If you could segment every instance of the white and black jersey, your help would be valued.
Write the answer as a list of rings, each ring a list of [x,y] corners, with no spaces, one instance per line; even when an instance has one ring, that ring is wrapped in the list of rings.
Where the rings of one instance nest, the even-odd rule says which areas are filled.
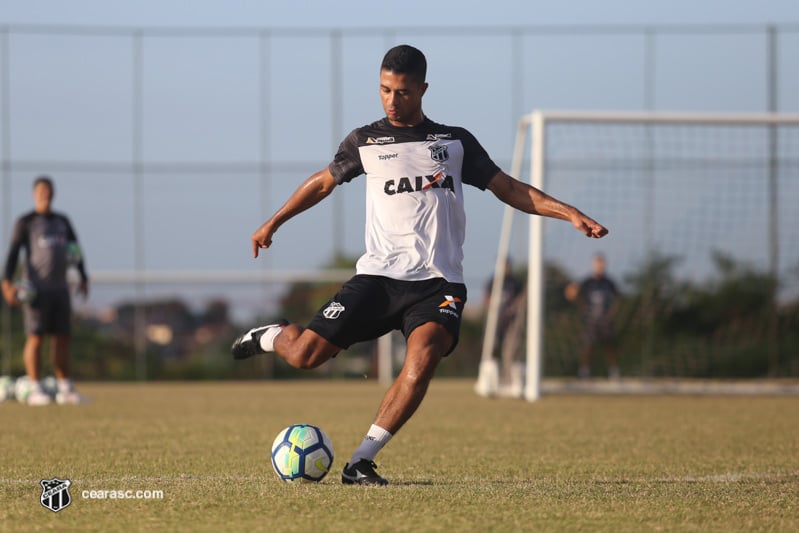
[[[385,118],[369,125],[355,129],[345,138],[329,168],[338,183],[348,182],[359,175],[366,174],[366,205],[365,254],[357,261],[357,273],[410,281],[440,278],[457,283],[463,283],[462,259],[465,234],[465,218],[462,185],[466,183],[484,190],[489,182],[500,170],[472,134],[463,128],[438,124],[428,119],[413,127],[394,127]]]

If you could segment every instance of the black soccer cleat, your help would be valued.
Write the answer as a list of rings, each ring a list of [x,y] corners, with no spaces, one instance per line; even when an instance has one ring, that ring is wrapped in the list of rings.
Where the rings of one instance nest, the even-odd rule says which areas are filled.
[[[342,474],[342,483],[350,485],[384,486],[389,484],[387,480],[382,477],[375,472],[376,464],[372,461],[366,459],[362,459],[351,466],[348,462],[344,468]]]
[[[261,347],[260,340],[265,331],[271,328],[288,326],[289,322],[283,319],[280,319],[273,323],[266,325],[257,327],[250,330],[235,340],[230,348],[234,359],[245,359],[260,354],[267,353]]]

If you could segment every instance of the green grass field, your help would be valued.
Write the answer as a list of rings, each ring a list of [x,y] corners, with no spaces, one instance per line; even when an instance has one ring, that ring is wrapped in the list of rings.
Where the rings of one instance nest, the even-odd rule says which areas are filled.
[[[83,384],[81,391],[95,400],[89,405],[33,408],[7,402],[0,405],[0,530],[117,531],[520,531],[799,531],[799,397],[600,396],[552,395],[532,404],[517,400],[486,400],[473,395],[471,381],[437,380],[417,414],[377,458],[380,473],[393,483],[385,488],[342,486],[339,471],[368,428],[384,389],[373,381],[113,384]],[[300,422],[318,423],[331,436],[336,452],[333,472],[321,484],[286,484],[272,472],[268,451],[274,437],[287,424]],[[71,480],[72,504],[56,514],[40,505],[40,479],[54,477]],[[86,499],[83,492],[100,490],[163,491],[164,499]]]

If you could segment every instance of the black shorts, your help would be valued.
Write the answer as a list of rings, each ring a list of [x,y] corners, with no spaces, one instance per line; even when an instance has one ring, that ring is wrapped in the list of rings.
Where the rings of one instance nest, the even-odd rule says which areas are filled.
[[[38,292],[34,301],[23,306],[25,329],[27,335],[69,335],[71,331],[71,304],[69,290],[65,289],[43,290]]]
[[[586,319],[583,328],[583,340],[584,346],[589,347],[595,345],[612,345],[615,341],[615,326],[612,319],[604,318],[599,319]]]
[[[370,275],[356,275],[344,284],[340,291],[324,305],[309,323],[308,328],[315,332],[336,346],[345,349],[355,343],[377,338],[393,330],[401,330],[406,339],[416,327],[429,322],[442,324],[452,336],[454,340],[447,355],[454,349],[458,341],[462,313],[467,299],[466,286],[461,283],[451,283],[441,278],[418,281],[404,281]]]

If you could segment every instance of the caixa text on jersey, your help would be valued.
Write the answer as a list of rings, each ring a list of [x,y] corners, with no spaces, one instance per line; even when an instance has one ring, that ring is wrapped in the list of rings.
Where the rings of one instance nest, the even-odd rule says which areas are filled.
[[[429,189],[440,188],[448,189],[454,192],[453,176],[438,174],[437,175],[417,176],[412,178],[408,177],[402,177],[398,179],[393,179],[385,181],[384,190],[385,194],[390,195],[401,193],[407,193],[424,191]]]

